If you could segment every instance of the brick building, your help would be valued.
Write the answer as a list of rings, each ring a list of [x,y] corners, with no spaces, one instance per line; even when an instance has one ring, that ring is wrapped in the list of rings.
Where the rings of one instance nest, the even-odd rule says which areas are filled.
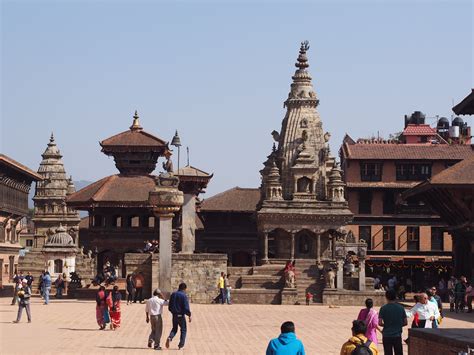
[[[470,136],[463,136],[463,132],[470,135],[470,129],[459,119],[453,120],[452,125],[462,124],[456,136],[449,137],[449,122],[445,118],[439,120],[437,130],[424,123],[424,117],[420,112],[416,112],[405,120],[405,130],[397,140],[363,139],[356,141],[346,135],[340,151],[350,209],[354,214],[354,221],[347,227],[357,238],[364,239],[368,244],[367,272],[369,276],[394,274],[402,278],[409,278],[413,283],[413,288],[421,288],[425,283],[437,281],[441,275],[451,272],[452,258],[452,243],[450,234],[446,232],[446,225],[435,212],[422,202],[414,199],[403,201],[399,198],[401,193],[473,154],[471,146],[463,143],[470,142]],[[448,127],[445,132],[445,120],[448,122]]]

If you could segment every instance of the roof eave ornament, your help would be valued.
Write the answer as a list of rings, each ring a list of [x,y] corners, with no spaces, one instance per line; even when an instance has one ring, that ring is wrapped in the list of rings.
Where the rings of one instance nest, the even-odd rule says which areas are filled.
[[[140,126],[138,113],[136,109],[133,118],[133,123],[131,127],[130,125],[130,130],[133,131],[140,131],[144,129]]]

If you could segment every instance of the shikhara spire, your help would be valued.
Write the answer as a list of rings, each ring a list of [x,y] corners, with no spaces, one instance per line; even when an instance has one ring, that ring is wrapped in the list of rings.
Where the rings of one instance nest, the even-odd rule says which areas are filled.
[[[291,89],[289,94],[288,99],[285,103],[285,107],[286,106],[296,103],[295,100],[299,100],[300,105],[303,100],[308,104],[315,106],[319,105],[316,96],[316,94],[313,88],[311,80],[312,80],[311,76],[307,70],[309,66],[307,55],[307,51],[310,49],[308,40],[301,43],[298,57],[295,65],[297,69],[292,77],[293,81],[291,85]]]

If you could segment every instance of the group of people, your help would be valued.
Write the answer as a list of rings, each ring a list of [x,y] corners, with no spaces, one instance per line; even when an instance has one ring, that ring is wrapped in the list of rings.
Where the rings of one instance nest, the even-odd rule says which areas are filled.
[[[372,299],[366,299],[364,309],[360,310],[357,319],[352,322],[352,336],[341,348],[340,355],[367,354],[378,355],[378,344],[377,331],[382,334],[384,355],[403,355],[402,336],[403,327],[408,325],[408,319],[413,318],[411,328],[438,328],[442,321],[443,313],[441,298],[436,293],[436,287],[432,287],[424,292],[415,295],[415,305],[409,310],[397,302],[397,292],[394,288],[387,290],[385,294],[387,303],[381,307],[379,313],[373,308],[374,304]],[[293,354],[305,354],[303,343],[295,335],[295,326],[293,322],[284,322],[281,327],[281,333],[279,337],[271,340],[267,346],[266,355]],[[407,344],[410,339],[406,339]]]
[[[118,286],[114,286],[112,290],[107,293],[105,286],[100,286],[96,296],[96,319],[101,331],[107,327],[107,324],[110,324],[110,329],[115,330],[120,327],[121,319],[121,299],[122,297],[120,292]]]
[[[159,248],[159,241],[155,239],[156,240],[149,241],[151,240],[146,240],[143,252],[147,252],[151,253],[158,252]]]
[[[450,312],[464,312],[464,308],[467,307],[467,313],[472,313],[472,304],[474,296],[474,288],[472,284],[468,282],[466,276],[461,276],[458,280],[456,277],[452,276],[448,282],[447,286],[449,298],[450,308]]]
[[[104,282],[106,287],[110,284],[114,284],[118,277],[118,275],[117,268],[111,265],[110,261],[106,261],[101,271],[97,273],[97,274],[92,281],[93,286],[94,285],[100,285]]]
[[[139,273],[129,274],[127,275],[126,280],[127,301],[127,305],[129,304],[138,302],[143,303],[144,298],[143,297],[143,289],[145,282],[143,274],[140,271]]]
[[[168,301],[159,289],[155,289],[151,298],[147,300],[145,308],[146,323],[150,323],[151,331],[148,338],[148,348],[152,347],[156,350],[161,350],[161,339],[163,331],[163,323],[162,316],[164,306],[168,305],[168,308],[172,315],[172,328],[166,340],[165,346],[169,348],[171,342],[178,332],[178,327],[180,331],[180,339],[178,345],[178,349],[184,348],[187,330],[186,316],[191,323],[191,313],[188,298],[186,294],[187,287],[185,283],[181,283],[177,291],[172,293]],[[110,329],[115,330],[120,327],[121,319],[121,294],[117,286],[112,287],[114,288],[108,294],[104,286],[100,286],[96,296],[96,317],[100,331],[105,329],[110,322]]]
[[[214,303],[228,304],[232,304],[231,299],[231,290],[232,288],[230,282],[230,274],[226,274],[222,271],[218,281],[218,294],[216,298],[214,299]]]

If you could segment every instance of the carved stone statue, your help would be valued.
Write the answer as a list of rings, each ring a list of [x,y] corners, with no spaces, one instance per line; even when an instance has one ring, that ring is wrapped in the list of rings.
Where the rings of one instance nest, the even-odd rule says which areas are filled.
[[[295,288],[295,269],[294,264],[292,261],[288,261],[286,265],[284,270],[285,282],[285,287],[288,288]]]
[[[90,248],[87,253],[88,258],[91,259],[92,259],[92,251]]]
[[[166,160],[167,161],[163,162],[163,168],[165,171],[170,173],[173,172],[173,164],[171,160],[170,156],[167,156]]]
[[[336,275],[335,271],[334,271],[330,268],[329,270],[328,268],[327,276],[329,287],[329,288],[334,289],[335,287],[335,281]]]

